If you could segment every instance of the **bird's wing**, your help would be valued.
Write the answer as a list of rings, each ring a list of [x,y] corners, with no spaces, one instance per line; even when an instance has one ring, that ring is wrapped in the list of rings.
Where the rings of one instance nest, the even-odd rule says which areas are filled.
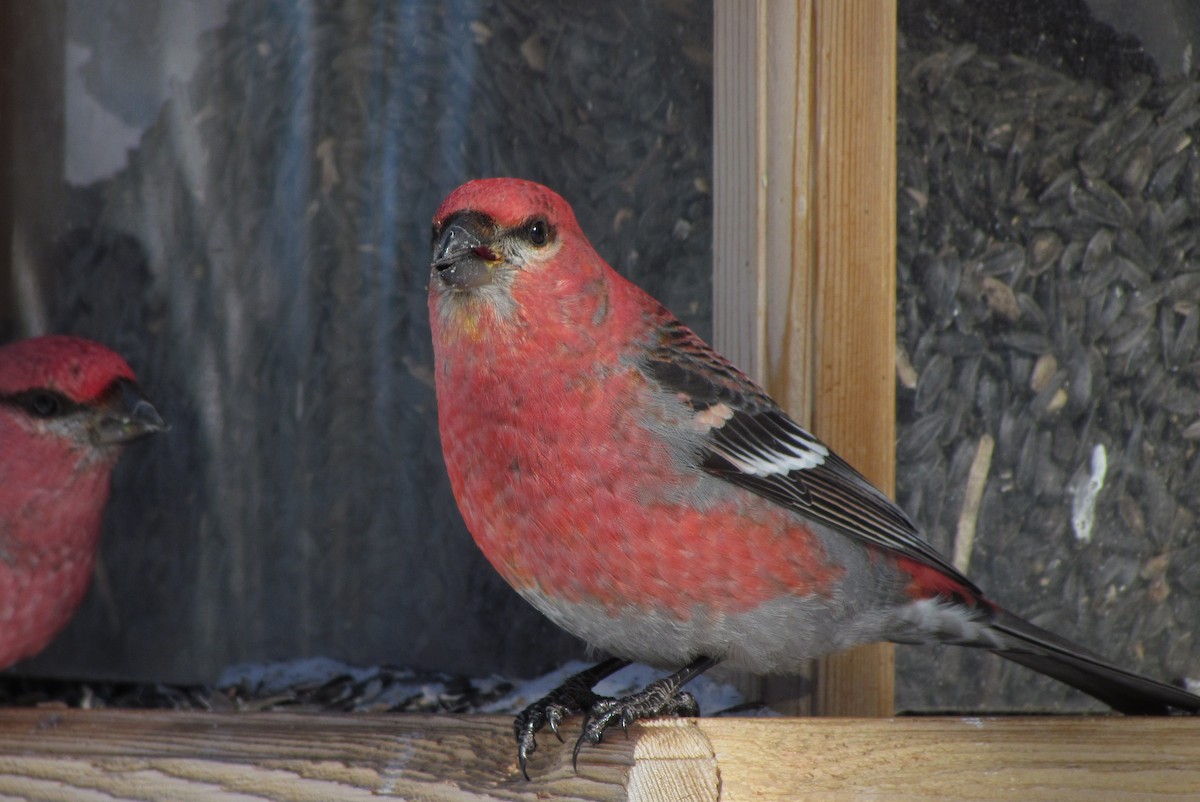
[[[899,507],[823,443],[792,420],[763,390],[677,320],[668,317],[656,330],[656,340],[650,344],[640,366],[644,374],[665,391],[683,400],[708,426],[699,466],[706,472],[822,522],[839,531],[941,571],[978,594],[979,590],[921,537],[913,523]]]

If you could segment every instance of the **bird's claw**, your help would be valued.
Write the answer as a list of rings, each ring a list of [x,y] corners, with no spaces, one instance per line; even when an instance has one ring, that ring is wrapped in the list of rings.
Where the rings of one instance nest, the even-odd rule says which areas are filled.
[[[627,735],[629,726],[642,719],[672,716],[699,716],[699,705],[690,693],[680,690],[681,686],[718,661],[703,655],[678,672],[652,683],[639,692],[620,699],[599,696],[590,689],[601,680],[629,664],[626,659],[612,658],[572,676],[561,685],[523,710],[514,720],[514,732],[518,745],[519,766],[527,781],[529,777],[526,769],[528,757],[536,751],[536,733],[546,725],[562,741],[559,726],[563,718],[574,712],[586,711],[582,732],[573,749],[573,765],[577,768],[578,755],[585,743],[600,744],[606,729],[618,722]]]
[[[699,706],[691,692],[676,690],[671,683],[660,681],[648,686],[641,691],[621,699],[601,698],[594,703],[585,716],[581,733],[573,749],[573,766],[577,769],[578,756],[585,743],[596,745],[602,742],[605,731],[615,723],[620,725],[627,737],[629,725],[644,719],[662,717],[694,717],[699,715]]]
[[[514,720],[514,731],[518,746],[518,754],[519,766],[524,777],[528,781],[527,758],[537,750],[536,733],[546,725],[561,743],[563,739],[559,731],[559,725],[563,718],[572,712],[569,708],[561,704],[543,698],[527,707]]]
[[[535,735],[530,732],[518,737],[518,759],[520,771],[525,780],[529,782],[530,778],[527,769],[528,756],[537,750]]]
[[[527,758],[537,750],[536,735],[546,725],[559,741],[564,742],[558,727],[562,720],[570,714],[589,709],[603,698],[592,692],[591,687],[605,677],[628,664],[625,660],[612,658],[572,676],[545,696],[526,707],[514,720],[514,733],[518,746],[518,763],[523,776],[528,780]]]
[[[559,725],[562,720],[570,711],[562,705],[555,704],[547,705],[546,716],[546,723],[559,742],[563,744],[564,740],[559,730]]]

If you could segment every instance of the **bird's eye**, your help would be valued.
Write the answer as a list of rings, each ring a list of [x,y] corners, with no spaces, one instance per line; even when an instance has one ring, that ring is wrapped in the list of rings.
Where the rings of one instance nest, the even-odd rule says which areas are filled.
[[[27,397],[26,407],[30,413],[37,417],[44,418],[49,418],[54,416],[60,412],[61,406],[59,399],[55,394],[47,392],[36,392]]]
[[[533,221],[528,225],[527,232],[527,239],[534,245],[540,247],[545,245],[549,239],[549,227],[545,220],[538,219]]]

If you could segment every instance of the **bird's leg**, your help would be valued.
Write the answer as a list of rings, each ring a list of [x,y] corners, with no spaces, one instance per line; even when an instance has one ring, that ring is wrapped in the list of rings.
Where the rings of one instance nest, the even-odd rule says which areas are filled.
[[[621,699],[597,698],[586,714],[582,732],[574,748],[573,757],[576,764],[579,752],[585,742],[595,744],[601,743],[605,729],[618,722],[626,733],[630,724],[642,719],[667,716],[699,716],[699,708],[695,699],[690,693],[681,690],[682,686],[718,663],[718,659],[702,656],[677,672],[652,683],[641,691]]]
[[[536,750],[535,734],[547,725],[562,742],[558,729],[559,722],[567,715],[588,709],[605,699],[592,692],[592,687],[605,678],[628,665],[630,661],[617,658],[610,658],[570,677],[545,696],[529,705],[515,718],[514,729],[518,747],[519,764],[523,775],[528,781],[529,777],[526,769],[527,757]]]

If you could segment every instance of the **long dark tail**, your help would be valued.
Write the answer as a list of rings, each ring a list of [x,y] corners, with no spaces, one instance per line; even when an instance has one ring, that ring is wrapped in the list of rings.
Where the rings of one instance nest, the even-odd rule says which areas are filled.
[[[1173,708],[1200,714],[1200,697],[1175,686],[1120,668],[1102,657],[1003,610],[998,610],[991,626],[1005,637],[1012,645],[995,653],[1067,684],[1102,701],[1121,713],[1133,715],[1168,715]]]

